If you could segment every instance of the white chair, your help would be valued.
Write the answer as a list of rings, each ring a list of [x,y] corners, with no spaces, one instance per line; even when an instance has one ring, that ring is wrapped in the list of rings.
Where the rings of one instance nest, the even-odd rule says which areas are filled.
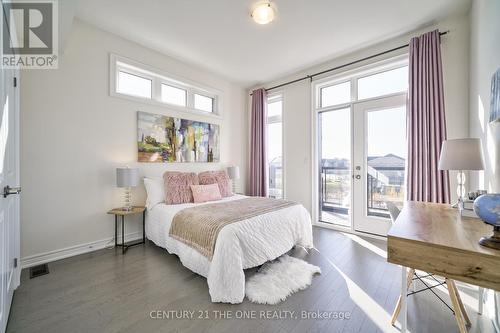
[[[386,206],[389,211],[390,216],[393,223],[395,222],[400,213],[400,209],[392,202],[385,202]]]
[[[422,281],[426,287],[426,288],[416,291],[415,290],[410,294],[414,294],[426,290],[430,290],[437,297],[454,313],[453,309],[431,289],[441,285],[447,284],[452,287],[448,290],[451,299],[454,295],[455,296],[466,324],[470,327],[471,323],[459,294],[458,290],[453,280],[449,279],[445,279],[445,282],[439,282],[432,274],[426,273],[425,277],[429,277],[435,280],[438,284],[433,286],[429,286],[421,280],[422,276],[417,276],[415,269],[410,268],[407,274],[407,291],[413,283],[413,281],[417,279]],[[385,203],[391,217],[392,223],[395,223],[400,213],[400,209],[392,202],[387,202]],[[402,294],[399,297],[391,318],[391,324],[394,325],[400,312],[401,308]]]

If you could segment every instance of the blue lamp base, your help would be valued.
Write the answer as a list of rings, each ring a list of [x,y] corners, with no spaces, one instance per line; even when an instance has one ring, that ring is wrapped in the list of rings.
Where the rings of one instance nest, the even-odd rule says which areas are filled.
[[[500,226],[494,226],[493,235],[489,237],[482,237],[479,242],[480,245],[491,248],[495,249],[500,250]]]

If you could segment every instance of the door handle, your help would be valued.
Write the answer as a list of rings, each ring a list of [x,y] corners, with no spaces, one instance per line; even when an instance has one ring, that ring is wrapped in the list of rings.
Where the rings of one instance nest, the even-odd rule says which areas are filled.
[[[3,192],[3,196],[5,199],[8,195],[15,194],[19,194],[21,191],[21,187],[11,187],[7,185],[7,186],[4,187]]]

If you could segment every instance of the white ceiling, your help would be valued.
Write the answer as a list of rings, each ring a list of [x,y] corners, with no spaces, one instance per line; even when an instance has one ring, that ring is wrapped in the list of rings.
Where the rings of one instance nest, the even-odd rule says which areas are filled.
[[[465,11],[469,6],[470,0],[311,0],[274,0],[278,10],[277,19],[269,25],[258,25],[250,19],[249,10],[254,1],[243,0],[81,0],[75,13],[77,17],[100,28],[189,63],[200,66],[246,86],[268,81],[324,61],[349,50],[357,49],[387,38],[408,32],[458,12]]]

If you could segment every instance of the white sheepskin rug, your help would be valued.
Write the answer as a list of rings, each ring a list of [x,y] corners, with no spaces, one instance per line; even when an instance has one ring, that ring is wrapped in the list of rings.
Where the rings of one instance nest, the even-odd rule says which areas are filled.
[[[290,295],[300,290],[305,289],[311,285],[312,281],[313,275],[322,273],[320,267],[312,265],[300,259],[284,255],[274,261],[264,264],[258,272],[247,279],[245,288],[247,298],[254,303],[273,305],[285,300]]]

